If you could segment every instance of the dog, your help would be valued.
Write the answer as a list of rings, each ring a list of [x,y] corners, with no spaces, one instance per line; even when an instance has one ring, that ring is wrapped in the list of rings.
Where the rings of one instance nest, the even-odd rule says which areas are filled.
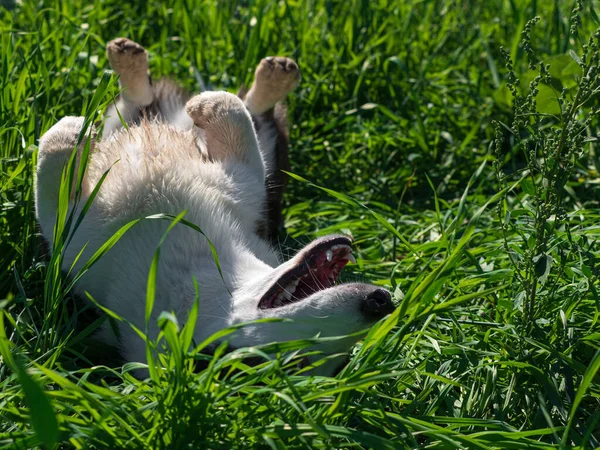
[[[340,235],[324,236],[307,245],[288,261],[282,263],[272,243],[281,221],[282,169],[287,163],[287,133],[282,102],[301,80],[297,63],[286,57],[267,57],[258,64],[253,85],[238,96],[222,91],[207,91],[191,97],[170,81],[151,82],[147,53],[143,46],[122,37],[107,44],[107,56],[112,69],[118,74],[122,94],[105,118],[102,139],[97,139],[95,129],[89,133],[90,156],[81,185],[82,201],[69,203],[76,217],[100,180],[104,177],[95,198],[64,251],[63,270],[77,273],[87,261],[115,232],[130,221],[162,213],[175,216],[186,210],[185,219],[199,226],[203,234],[179,222],[165,237],[158,264],[154,307],[148,325],[149,338],[158,337],[157,315],[163,311],[173,312],[179,321],[186,321],[195,298],[195,279],[201,300],[193,339],[198,343],[229,326],[267,318],[292,320],[252,323],[227,336],[230,348],[246,347],[280,341],[349,335],[364,330],[395,309],[388,290],[364,283],[336,284],[344,265],[354,261],[350,238]],[[170,225],[169,221],[145,219],[128,229],[116,244],[76,282],[75,293],[87,294],[137,327],[144,330],[147,279],[156,248]],[[85,143],[77,143],[84,124],[84,117],[64,117],[40,138],[35,185],[36,215],[44,238],[52,243],[62,171],[76,146],[79,159]],[[145,361],[146,344],[127,323],[120,322],[116,334],[108,325],[98,335],[105,344],[117,347],[126,361]],[[348,353],[357,336],[321,341],[315,348],[321,355],[306,357],[311,365],[324,356]],[[329,358],[316,372],[330,376],[340,364],[340,359]],[[217,251],[219,267],[213,258],[212,248]]]

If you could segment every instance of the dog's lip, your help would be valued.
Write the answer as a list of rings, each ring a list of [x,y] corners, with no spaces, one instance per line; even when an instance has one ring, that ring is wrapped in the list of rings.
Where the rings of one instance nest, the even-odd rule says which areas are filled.
[[[298,254],[292,261],[296,260],[295,264],[278,278],[266,291],[261,297],[257,307],[261,309],[269,309],[278,307],[304,299],[316,292],[331,287],[324,285],[330,283],[330,277],[335,282],[344,266],[350,261],[355,261],[351,251],[352,240],[345,236],[334,235],[319,239]],[[301,281],[303,284],[300,295],[289,294],[291,298],[283,299],[286,303],[282,303],[281,294],[286,293],[286,289],[293,281],[298,288]],[[318,276],[325,276],[325,284]],[[310,274],[311,280],[306,279]]]

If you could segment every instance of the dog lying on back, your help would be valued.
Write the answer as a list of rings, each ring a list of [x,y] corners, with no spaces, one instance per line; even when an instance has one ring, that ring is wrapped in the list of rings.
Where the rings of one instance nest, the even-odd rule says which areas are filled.
[[[253,87],[239,97],[225,92],[208,91],[191,98],[169,80],[153,84],[149,78],[147,52],[137,43],[121,38],[108,42],[107,53],[111,68],[118,74],[123,95],[107,113],[102,140],[92,137],[90,158],[82,184],[83,204],[105,172],[109,171],[84,219],[66,249],[63,269],[68,270],[75,261],[74,274],[124,223],[159,213],[177,215],[186,209],[185,219],[199,226],[213,244],[219,257],[221,278],[206,237],[181,223],[172,228],[161,248],[153,313],[148,325],[151,339],[158,335],[157,316],[162,311],[171,311],[184,323],[195,298],[194,277],[199,285],[200,307],[194,337],[197,343],[225,327],[262,318],[285,318],[293,321],[247,325],[228,337],[232,348],[320,336],[344,336],[364,329],[395,309],[388,291],[369,284],[335,284],[341,271],[353,259],[350,239],[340,234],[316,239],[283,264],[271,243],[281,222],[281,197],[285,180],[280,170],[287,166],[287,134],[284,110],[278,105],[299,82],[300,74],[297,64],[289,58],[267,57],[257,65]],[[141,220],[77,282],[76,291],[81,294],[87,292],[97,301],[143,330],[147,278],[155,250],[170,223],[164,220]],[[52,127],[40,140],[35,191],[37,217],[45,238],[52,243],[62,169],[70,157],[84,123],[84,117],[65,117]],[[119,323],[118,337],[107,327],[99,334],[104,342],[118,347],[126,361],[145,361],[145,344],[128,325]],[[350,338],[320,344],[317,349],[328,355],[349,351],[355,340]],[[332,374],[339,361],[321,365],[320,373]],[[123,127],[119,114],[128,125]]]

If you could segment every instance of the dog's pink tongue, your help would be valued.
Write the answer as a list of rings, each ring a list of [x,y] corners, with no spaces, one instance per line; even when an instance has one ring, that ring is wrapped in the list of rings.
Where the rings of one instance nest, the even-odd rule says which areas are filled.
[[[330,254],[328,258],[326,253],[321,254],[317,259],[317,266],[310,269],[309,277],[303,279],[302,281],[309,280],[306,284],[311,287],[312,293],[318,290],[330,287],[336,282],[339,275],[348,261],[348,259],[343,258],[341,252],[336,252],[332,255]],[[316,284],[316,286],[311,285]]]

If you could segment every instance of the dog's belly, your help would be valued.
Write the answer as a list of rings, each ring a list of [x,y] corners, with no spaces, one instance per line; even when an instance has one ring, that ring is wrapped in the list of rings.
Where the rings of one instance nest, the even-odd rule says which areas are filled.
[[[211,317],[205,321],[199,321],[197,331],[201,337],[206,337],[228,325],[231,304],[227,303],[228,298],[223,296],[226,283],[231,290],[232,279],[227,271],[222,271],[223,279],[219,273],[206,238],[196,231],[179,224],[169,232],[160,250],[156,282],[152,287],[155,291],[153,311],[149,323],[150,336],[155,339],[158,334],[156,319],[162,311],[174,312],[180,323],[185,323],[196,294],[194,280],[198,283],[201,302],[200,316]],[[157,246],[171,222],[158,219],[142,220],[128,230],[115,245],[92,266],[77,283],[75,289],[80,296],[89,293],[96,301],[130,322],[142,331],[145,327],[146,296],[151,265],[157,251]],[[217,250],[224,266],[228,267],[229,252],[225,247]],[[121,335],[133,336],[127,324],[119,324]],[[67,250],[66,259],[73,260],[78,242],[73,242],[73,250]],[[70,264],[66,260],[65,269]]]

